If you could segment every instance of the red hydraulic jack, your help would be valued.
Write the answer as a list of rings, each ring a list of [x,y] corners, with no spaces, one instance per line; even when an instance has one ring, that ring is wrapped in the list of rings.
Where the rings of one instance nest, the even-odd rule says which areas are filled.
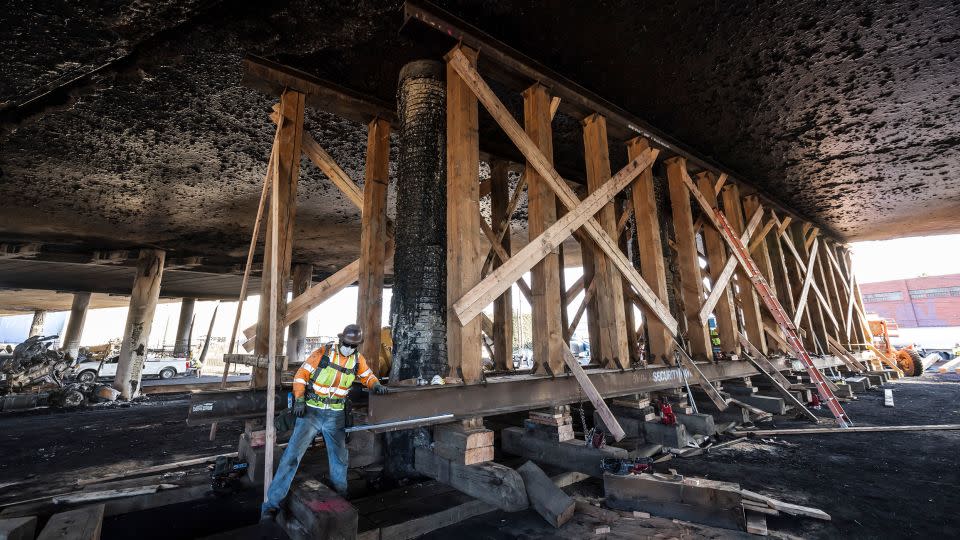
[[[685,170],[681,173],[684,182],[707,216],[729,246],[762,300],[785,335],[787,343],[804,366],[815,385],[821,399],[828,407],[836,419],[840,427],[848,427],[852,424],[838,400],[828,386],[822,373],[817,369],[798,336],[796,327],[772,292],[757,266],[750,256],[748,250],[733,231],[723,212],[711,206],[693,183]]]
[[[662,399],[659,404],[660,413],[661,417],[661,423],[665,425],[672,425],[676,424],[676,416],[673,411],[671,405],[664,399]]]

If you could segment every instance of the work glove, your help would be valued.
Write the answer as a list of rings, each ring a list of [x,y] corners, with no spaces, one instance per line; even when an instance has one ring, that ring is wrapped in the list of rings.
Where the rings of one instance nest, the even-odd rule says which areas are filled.
[[[306,407],[305,398],[298,398],[295,402],[293,408],[293,413],[296,417],[301,418],[305,413]]]
[[[383,395],[388,393],[388,388],[383,385],[379,382],[376,382],[373,388],[374,393],[378,394],[379,395]]]

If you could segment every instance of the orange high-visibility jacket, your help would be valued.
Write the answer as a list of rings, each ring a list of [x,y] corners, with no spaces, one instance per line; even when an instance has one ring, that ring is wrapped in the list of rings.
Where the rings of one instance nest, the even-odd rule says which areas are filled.
[[[316,350],[305,360],[296,373],[293,384],[293,390],[295,398],[302,398],[306,394],[306,384],[312,384],[314,392],[320,397],[345,398],[354,380],[354,372],[364,386],[370,389],[379,381],[369,368],[363,355],[357,352],[350,356],[343,356],[339,351],[339,347],[329,344]],[[321,373],[314,375],[325,353],[329,357],[331,365],[327,366]],[[307,404],[317,406],[312,402]],[[339,371],[334,365],[339,366]]]

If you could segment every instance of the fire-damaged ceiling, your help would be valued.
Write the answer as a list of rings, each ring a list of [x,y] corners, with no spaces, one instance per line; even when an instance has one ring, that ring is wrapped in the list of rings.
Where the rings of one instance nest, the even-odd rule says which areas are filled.
[[[274,129],[266,115],[276,98],[241,85],[243,56],[254,53],[393,103],[400,66],[413,59],[439,56],[447,42],[431,40],[429,33],[404,32],[401,1],[321,2],[107,1],[45,4],[16,0],[1,9],[0,108],[1,240],[50,242],[84,249],[165,248],[174,256],[204,255],[205,264],[227,268],[244,258]],[[441,2],[447,10],[645,120],[847,241],[960,231],[960,65],[960,13],[952,2],[603,2]],[[303,160],[298,198],[295,260],[314,263],[321,274],[333,271],[358,256],[359,213],[313,165]],[[316,111],[308,111],[306,127],[357,182],[362,180],[365,126]],[[577,123],[557,119],[557,166],[583,167]]]

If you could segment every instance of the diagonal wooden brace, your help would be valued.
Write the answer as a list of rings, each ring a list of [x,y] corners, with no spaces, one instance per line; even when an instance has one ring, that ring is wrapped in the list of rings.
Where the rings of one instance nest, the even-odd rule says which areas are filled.
[[[469,63],[463,53],[458,49],[454,49],[448,56],[448,62],[456,71],[477,96],[480,101],[524,156],[556,194],[559,201],[571,211],[579,205],[580,201],[529,137],[478,73]],[[595,219],[589,218],[583,227],[586,232],[597,244],[636,290],[650,310],[673,334],[677,333],[678,322],[671,315],[669,309],[655,294],[621,251],[617,242],[610,238]]]
[[[462,324],[466,324],[475,317],[490,303],[505,291],[525,273],[563,242],[574,231],[579,228],[616,195],[653,163],[659,150],[649,150],[638,158],[632,161],[580,204],[558,220],[539,236],[533,239],[522,249],[503,263],[455,303],[453,307]]]
[[[711,291],[708,297],[703,304],[699,313],[699,318],[702,324],[707,324],[710,314],[719,300],[724,290],[731,280],[737,265],[737,260],[734,255],[730,255],[716,283],[712,285]],[[757,209],[747,226],[744,232],[741,236],[741,242],[746,244],[750,239],[762,217],[763,209]]]

